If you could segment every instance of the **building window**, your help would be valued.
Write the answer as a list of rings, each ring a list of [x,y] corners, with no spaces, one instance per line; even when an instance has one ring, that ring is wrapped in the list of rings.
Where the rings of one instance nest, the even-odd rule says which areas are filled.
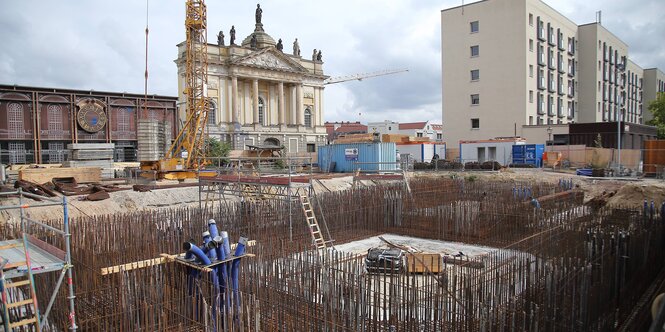
[[[259,97],[258,100],[258,123],[262,125],[265,125],[265,106],[263,98]]]
[[[312,114],[311,109],[308,105],[305,110],[304,113],[305,127],[309,127],[308,128],[312,127]]]
[[[539,18],[541,17],[537,17],[537,35],[538,39],[544,41],[545,39],[545,31],[544,22]]]
[[[314,144],[309,144],[309,142],[306,146],[307,152],[311,153],[316,152],[316,145]]]
[[[533,125],[533,116],[529,116],[529,125]]]
[[[538,51],[537,55],[538,59],[538,64],[544,66],[545,64],[545,59],[544,48],[542,45],[538,45]]]
[[[49,134],[54,134],[59,133],[61,134],[63,129],[62,122],[62,110],[60,105],[51,104],[47,108],[48,126]]]
[[[533,90],[529,90],[529,103],[533,103]]]
[[[437,133],[436,135],[436,139],[438,140],[442,140],[442,133]]]
[[[418,132],[417,134],[416,132],[416,137],[423,137],[423,133],[422,132]]]
[[[471,46],[470,49],[471,57],[475,57],[479,56],[479,46],[477,45],[473,45],[475,46]]]
[[[472,118],[471,121],[471,129],[479,129],[480,125],[479,122],[479,118]]]
[[[472,94],[470,97],[471,101],[471,105],[479,105],[479,94]]]
[[[548,101],[548,114],[549,116],[553,116],[554,114],[554,98],[553,96],[549,96]]]
[[[529,39],[529,51],[533,52],[533,39]]]
[[[25,143],[21,143],[11,142],[9,144],[9,163],[12,164],[25,164],[26,162],[26,156]]]
[[[217,106],[213,99],[208,99],[207,103],[208,103],[207,121],[208,125],[215,125],[216,123],[216,116]]]
[[[48,158],[49,163],[62,163],[64,160],[64,143],[60,142],[49,142],[48,145]]]
[[[23,139],[24,128],[23,109],[23,105],[19,103],[10,103],[8,106],[8,111],[7,113],[8,121],[9,139]]]
[[[574,54],[574,38],[569,37],[568,40],[568,49],[567,49],[569,54]],[[600,43],[600,41],[598,42]],[[600,48],[600,44],[599,45]]]
[[[537,77],[538,83],[538,89],[544,90],[546,86],[546,81],[544,73],[544,70],[540,69],[538,72],[538,79]]]
[[[551,45],[555,45],[556,40],[555,39],[555,31],[553,27],[552,27],[550,23],[548,23],[548,28],[549,32],[548,39],[548,43]]]
[[[479,70],[477,69],[473,70],[472,69],[470,73],[471,75],[471,81],[475,81],[479,80]]]
[[[529,77],[533,77],[533,65],[529,65]]]
[[[119,109],[118,108],[116,124],[117,122],[117,131],[122,132],[126,132],[130,131],[130,117],[132,109],[130,108],[121,108],[123,109]]]
[[[529,21],[529,25],[532,26],[533,26],[533,14],[529,13],[528,19]]]
[[[479,22],[477,21],[472,21],[474,22],[470,22],[470,32],[473,33],[477,33],[479,30]]]
[[[541,115],[545,113],[545,104],[544,95],[541,93],[540,92],[537,96],[537,112],[540,116]]]

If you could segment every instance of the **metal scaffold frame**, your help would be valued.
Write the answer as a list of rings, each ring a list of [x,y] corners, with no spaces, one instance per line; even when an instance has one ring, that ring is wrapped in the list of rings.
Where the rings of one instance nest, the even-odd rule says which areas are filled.
[[[0,206],[0,210],[19,209],[23,247],[23,251],[29,271],[14,269],[3,271],[0,283],[5,287],[5,278],[10,279],[29,275],[60,271],[60,275],[54,288],[45,311],[36,313],[41,316],[38,331],[44,328],[60,288],[66,276],[68,288],[69,316],[69,330],[77,330],[75,315],[75,297],[72,272],[71,247],[71,236],[69,228],[69,220],[67,198],[63,196],[62,199],[44,197],[25,192],[19,187],[17,191],[0,193],[0,199],[14,195],[18,195],[19,205],[10,205]],[[57,206],[62,204],[63,210],[62,230],[26,216],[24,210],[29,208],[51,206]],[[30,234],[34,226],[54,233],[63,237],[64,247],[63,249],[54,246]],[[0,257],[7,258],[16,255],[17,247],[12,247],[11,242],[15,240],[0,241]],[[45,201],[32,204],[25,203],[25,197]],[[41,266],[37,266],[46,260],[48,264]],[[30,262],[41,258],[40,263]]]
[[[214,199],[220,201],[225,200],[227,195],[240,197],[243,202],[247,201],[268,199],[277,200],[283,199],[289,203],[289,240],[293,239],[293,219],[294,211],[291,204],[295,202],[301,203],[301,196],[313,197],[317,199],[312,183],[313,176],[312,171],[313,166],[311,157],[292,157],[276,158],[246,157],[244,158],[225,158],[226,167],[221,167],[221,162],[218,163],[219,167],[213,168],[216,173],[199,176],[199,204],[201,209],[207,209],[210,201]],[[284,169],[269,168],[262,168],[261,163],[268,160],[272,162],[281,163]],[[308,173],[298,173],[296,170],[306,164],[308,168]],[[324,226],[329,238],[331,238],[323,217]],[[243,166],[252,164],[250,169]]]

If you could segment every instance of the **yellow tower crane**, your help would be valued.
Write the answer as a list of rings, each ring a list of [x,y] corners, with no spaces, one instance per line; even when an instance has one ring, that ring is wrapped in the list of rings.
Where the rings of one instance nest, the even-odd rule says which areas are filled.
[[[206,6],[204,0],[187,0],[185,25],[186,31],[186,48],[185,87],[184,92],[186,99],[186,121],[164,158],[158,161],[146,162],[141,162],[141,170],[156,170],[160,178],[173,179],[197,178],[198,169],[205,164],[205,141],[207,137],[208,105],[206,97],[207,71],[207,23]]]

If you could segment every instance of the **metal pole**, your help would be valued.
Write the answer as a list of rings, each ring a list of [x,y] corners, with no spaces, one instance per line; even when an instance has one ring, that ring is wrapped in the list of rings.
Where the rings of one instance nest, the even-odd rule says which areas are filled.
[[[67,275],[67,279],[69,295],[68,297],[69,301],[70,312],[69,316],[70,322],[70,330],[76,331],[78,328],[75,322],[75,308],[74,303],[75,295],[74,290],[72,273],[71,254],[71,235],[69,229],[68,211],[67,200],[65,196],[63,196],[64,224],[65,239],[66,253]]]
[[[291,164],[290,159],[291,158],[287,157],[288,171],[288,177],[289,179],[287,189],[287,196],[289,211],[289,240],[292,241],[292,233],[293,229],[292,222],[292,201],[291,190],[292,186],[291,179]]]
[[[619,176],[621,172],[621,110],[620,107],[617,111],[617,117],[618,115],[617,124],[617,176]]]

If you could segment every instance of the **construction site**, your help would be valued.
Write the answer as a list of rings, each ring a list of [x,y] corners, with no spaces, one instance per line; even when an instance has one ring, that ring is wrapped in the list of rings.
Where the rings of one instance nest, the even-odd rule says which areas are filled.
[[[92,93],[60,102],[79,109],[70,126],[85,133],[67,138],[67,157],[51,153],[49,160],[62,159],[62,164],[42,164],[40,158],[4,169],[0,191],[0,318],[5,331],[543,331],[660,331],[665,321],[665,182],[658,178],[592,176],[561,167],[513,168],[491,161],[460,168],[446,166],[463,162],[439,160],[438,154],[446,146],[423,137],[375,133],[341,136],[328,145],[322,139],[323,120],[317,111],[324,85],[403,71],[364,74],[335,79],[323,75],[321,53],[303,61],[298,50],[287,56],[263,29],[261,8],[257,5],[255,31],[239,45],[234,45],[235,26],[229,46],[224,45],[223,33],[217,45],[207,43],[206,5],[203,0],[186,0],[186,41],[178,46],[183,85],[181,122],[176,121],[175,100],[147,95],[147,59],[145,97],[122,94],[99,97]],[[247,80],[243,86],[248,114],[239,114],[238,77],[220,80],[219,94],[232,93],[227,113],[215,113],[207,66],[227,55],[225,66],[263,71],[268,63],[293,76],[284,82]],[[137,149],[137,162],[118,162],[110,128],[103,134],[107,114],[104,107],[127,104],[148,115],[163,107],[163,115],[130,120],[135,134],[121,152]],[[216,134],[232,148],[225,156],[210,156],[211,118],[217,114],[233,125]],[[398,157],[397,143],[414,150],[431,143],[431,160],[420,160],[419,167]],[[274,127],[266,121],[259,91],[276,92]],[[34,91],[30,100],[38,110],[47,91]],[[23,90],[15,88],[0,97],[20,101]],[[33,137],[35,147],[45,146],[38,137]],[[308,105],[302,110],[285,102]]]

